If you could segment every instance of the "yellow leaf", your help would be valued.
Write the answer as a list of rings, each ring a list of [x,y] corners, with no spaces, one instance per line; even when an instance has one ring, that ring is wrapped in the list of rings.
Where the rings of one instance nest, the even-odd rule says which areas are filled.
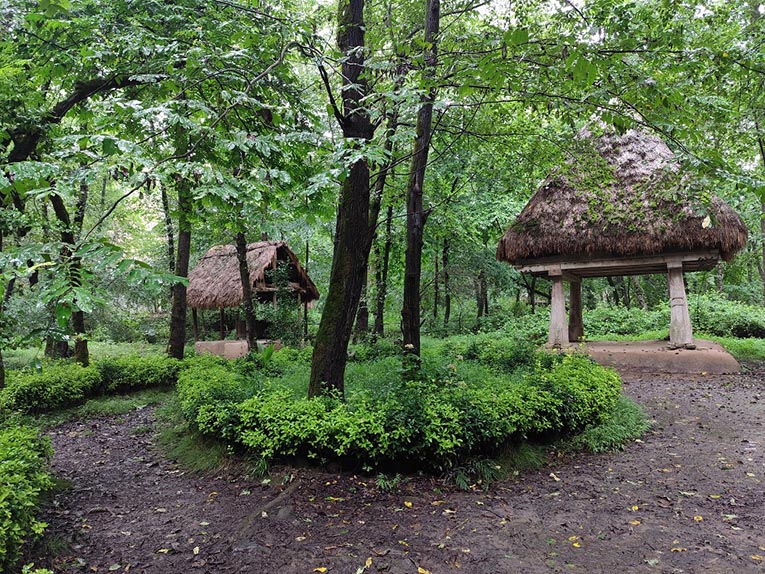
[[[413,503],[409,501],[405,501],[404,504],[407,508],[412,508],[413,504]]]
[[[577,548],[581,547],[581,543],[577,541],[572,544],[572,546]]]
[[[721,498],[721,495],[719,494],[710,494],[709,497],[711,499],[717,499]]]
[[[572,542],[577,541],[579,538],[579,536],[574,535],[569,537],[568,540]]]
[[[762,556],[758,554],[754,554],[750,556],[752,557],[750,558],[756,561],[763,561],[765,558]]]
[[[683,552],[687,551],[687,548],[681,547],[674,547],[669,551],[674,552]]]
[[[402,540],[400,540],[397,542],[401,545],[408,547],[409,545],[406,541]]]
[[[169,554],[170,549],[166,548],[162,548],[157,551],[157,553]]]
[[[693,517],[693,519],[694,521],[699,522],[703,521],[703,517],[701,515],[697,515]]]
[[[418,567],[418,574],[431,574],[431,571],[421,567]]]
[[[641,524],[641,521],[639,520],[633,520],[628,523],[635,526]]]
[[[639,506],[637,505],[632,505],[631,508],[632,511],[636,511],[639,510]]]
[[[199,546],[195,546],[193,549],[193,553],[194,555],[198,555],[200,553],[200,549]]]
[[[326,567],[318,567],[313,569],[313,572],[317,572],[322,574],[328,571]]]
[[[372,563],[372,558],[370,557],[368,557],[365,562],[365,567],[367,568],[371,567]]]

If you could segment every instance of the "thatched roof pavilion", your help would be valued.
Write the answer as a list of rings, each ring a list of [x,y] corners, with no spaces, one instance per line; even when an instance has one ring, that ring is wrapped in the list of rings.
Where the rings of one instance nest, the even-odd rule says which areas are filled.
[[[187,294],[188,306],[194,309],[217,309],[238,306],[244,301],[238,261],[234,244],[211,247],[190,273]],[[302,302],[309,302],[319,298],[319,291],[285,241],[262,241],[247,245],[247,261],[253,293],[276,293],[278,286],[268,283],[265,271],[277,269],[279,263],[286,263],[289,268],[289,286],[292,292],[298,294]]]
[[[720,259],[728,261],[746,245],[747,229],[740,216],[719,198],[709,195],[700,182],[682,171],[674,155],[660,138],[637,130],[630,130],[620,135],[607,128],[598,138],[587,129],[582,130],[575,143],[579,148],[576,158],[546,179],[501,239],[497,249],[497,258],[513,264],[521,271],[553,280],[549,345],[560,345],[582,338],[580,282],[582,278],[657,273],[668,273],[672,310],[670,345],[693,347],[682,272],[712,269]],[[570,282],[571,325],[566,326],[563,280]]]

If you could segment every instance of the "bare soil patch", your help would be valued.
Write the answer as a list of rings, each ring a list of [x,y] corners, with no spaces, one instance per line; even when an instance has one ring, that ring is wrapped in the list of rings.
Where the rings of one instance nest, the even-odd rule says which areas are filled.
[[[52,566],[56,572],[143,572],[152,574],[253,572],[294,573],[413,573],[574,572],[601,573],[726,573],[765,572],[765,372],[762,368],[745,374],[705,376],[669,375],[625,375],[625,390],[657,420],[652,431],[620,453],[601,455],[551,455],[544,468],[471,492],[458,491],[431,477],[411,477],[390,492],[380,491],[373,477],[308,469],[282,468],[267,485],[235,469],[215,475],[190,474],[163,455],[153,442],[154,413],[148,407],[122,417],[68,423],[51,430],[55,450],[54,471],[72,485],[54,496],[45,511],[50,537],[61,546],[55,556],[30,556],[40,566]]]

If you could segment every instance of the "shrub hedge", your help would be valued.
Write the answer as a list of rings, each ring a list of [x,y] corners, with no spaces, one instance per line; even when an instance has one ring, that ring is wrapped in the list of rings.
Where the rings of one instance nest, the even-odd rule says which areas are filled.
[[[7,371],[6,386],[0,392],[0,410],[15,411],[26,413],[39,413],[79,404],[99,394],[121,392],[146,388],[152,386],[171,385],[175,384],[181,363],[175,359],[159,356],[127,356],[100,360],[87,368],[75,363],[46,364],[39,370],[29,370]]]
[[[36,430],[25,426],[13,427],[0,428],[0,572],[7,572],[17,560],[24,542],[41,534],[47,525],[35,518],[36,506],[41,493],[53,486],[46,468],[52,452],[49,439],[41,438]]]
[[[603,420],[613,408],[620,393],[621,380],[613,371],[600,367],[583,355],[542,358],[515,378],[503,377],[483,367],[462,368],[455,365],[435,371],[419,380],[384,386],[386,390],[349,389],[346,402],[337,397],[303,398],[278,381],[243,384],[242,376],[231,369],[214,365],[185,370],[179,375],[178,387],[182,410],[189,421],[202,432],[243,446],[262,459],[299,455],[317,459],[349,457],[371,468],[393,461],[431,470],[442,471],[452,467],[465,456],[491,453],[509,440],[529,435],[571,433]],[[380,379],[396,379],[387,360],[368,363],[367,368],[375,371],[380,363]]]

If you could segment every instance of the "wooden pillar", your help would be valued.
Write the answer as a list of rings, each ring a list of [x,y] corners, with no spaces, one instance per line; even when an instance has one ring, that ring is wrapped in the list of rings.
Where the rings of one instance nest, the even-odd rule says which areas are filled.
[[[565,301],[565,294],[562,275],[559,270],[557,273],[550,271],[549,277],[552,282],[550,327],[549,332],[548,345],[554,347],[559,348],[568,345],[569,341]]]
[[[199,335],[198,314],[196,308],[192,308],[193,335],[195,343],[199,341]]]
[[[670,340],[670,347],[675,348],[693,345],[693,337],[683,277],[682,262],[671,262],[667,264],[668,270],[668,279],[671,315],[670,320],[669,334]]]
[[[569,294],[569,315],[568,338],[570,342],[579,342],[584,336],[582,308],[581,280],[577,279],[572,280],[569,284],[570,285]]]

